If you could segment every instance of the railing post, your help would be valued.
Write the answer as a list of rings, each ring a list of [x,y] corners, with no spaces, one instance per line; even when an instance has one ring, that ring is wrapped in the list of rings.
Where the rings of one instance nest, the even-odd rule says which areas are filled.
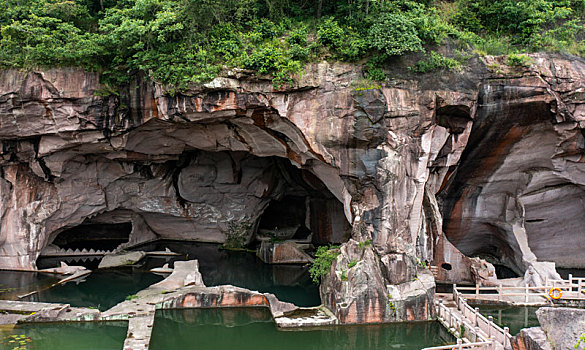
[[[529,286],[527,282],[525,285],[525,303],[528,303],[528,298]]]
[[[508,327],[504,327],[504,341],[503,339],[504,350],[508,345],[508,341],[509,329]]]
[[[475,325],[477,328],[478,324],[478,320],[479,308],[477,307],[475,307],[474,310]]]
[[[476,287],[475,292],[477,293],[475,293],[477,297],[480,293],[479,286],[479,285],[480,284],[476,283]]]
[[[493,321],[493,316],[489,315],[491,316],[488,316],[488,338],[492,339],[491,338],[491,336]]]
[[[480,330],[480,328],[479,327],[475,327],[475,342],[480,342],[479,336]]]
[[[457,348],[458,350],[462,350],[463,349],[462,344],[463,343],[462,339],[458,338],[460,339],[457,339]]]
[[[455,284],[453,284],[453,299],[456,303],[457,301],[457,294],[456,289],[457,285]]]
[[[500,282],[498,285],[498,300],[499,302],[501,297],[502,291],[502,285]]]

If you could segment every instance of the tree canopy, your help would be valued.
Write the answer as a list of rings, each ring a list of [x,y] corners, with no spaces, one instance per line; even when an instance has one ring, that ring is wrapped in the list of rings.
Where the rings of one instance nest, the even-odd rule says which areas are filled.
[[[370,0],[101,0],[0,0],[0,66],[26,68],[45,66],[79,66],[93,70],[101,70],[106,83],[122,84],[131,74],[142,71],[161,82],[179,86],[208,81],[225,69],[237,67],[250,69],[273,77],[275,85],[290,84],[294,75],[301,72],[307,62],[323,59],[354,61],[365,60],[371,79],[383,79],[382,65],[389,58],[414,52],[422,52],[449,39],[481,54],[502,54],[545,50],[585,55],[585,47],[583,43],[585,0],[454,0],[450,1]],[[457,64],[433,52],[429,57],[431,63],[420,67],[452,67]]]

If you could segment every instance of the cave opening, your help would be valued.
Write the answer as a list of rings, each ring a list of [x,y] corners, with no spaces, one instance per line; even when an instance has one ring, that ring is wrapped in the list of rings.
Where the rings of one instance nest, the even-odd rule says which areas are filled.
[[[307,226],[306,221],[307,213],[306,198],[302,196],[290,196],[285,196],[280,200],[272,200],[261,217],[259,223],[257,237],[267,237],[277,239],[310,240],[311,231]]]
[[[132,223],[128,222],[118,223],[99,223],[85,222],[77,226],[65,230],[59,233],[52,242],[53,245],[65,250],[80,250],[84,249],[89,250],[96,250],[112,251],[122,244],[128,242],[132,228]]]
[[[100,250],[99,255],[122,247],[126,250],[163,251],[167,248],[182,255],[171,260],[162,260],[149,256],[134,266],[134,270],[159,267],[177,260],[198,259],[204,279],[211,284],[230,284],[246,288],[274,293],[283,300],[306,306],[317,306],[320,301],[318,287],[311,281],[306,264],[311,261],[311,252],[317,245],[346,243],[351,234],[351,226],[339,194],[341,180],[328,175],[327,170],[310,163],[300,166],[289,159],[276,156],[260,157],[244,151],[229,151],[213,152],[198,150],[190,150],[178,155],[176,159],[159,162],[135,161],[123,168],[126,174],[107,188],[108,204],[112,206],[108,211],[90,214],[83,222],[54,231],[49,237],[49,247],[45,247],[37,260],[37,266],[53,267],[68,258],[89,258],[87,253],[69,250]],[[231,229],[240,229],[244,234],[241,247],[226,247]],[[244,275],[233,273],[236,267],[249,272]]]
[[[497,278],[500,279],[515,278],[520,277],[516,272],[507,266],[500,264],[493,264],[496,274]]]
[[[334,243],[342,243],[348,240],[351,233],[351,227],[344,213],[343,205],[329,190],[322,180],[309,171],[295,167],[289,161],[276,157],[272,157],[284,182],[282,193],[274,197],[263,212],[258,221],[258,226],[255,237],[257,241],[269,239],[284,240],[291,240],[301,243],[320,245]]]

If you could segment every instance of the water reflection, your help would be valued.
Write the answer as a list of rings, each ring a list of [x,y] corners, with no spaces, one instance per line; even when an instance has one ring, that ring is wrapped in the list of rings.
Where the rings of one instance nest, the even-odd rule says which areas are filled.
[[[20,325],[12,329],[0,329],[0,349],[15,349],[70,350],[110,350],[122,348],[127,331],[127,322],[109,322],[107,323],[90,323],[48,324]]]
[[[503,327],[509,327],[511,335],[515,335],[519,333],[521,329],[530,327],[539,326],[539,323],[535,313],[538,307],[501,307],[485,306],[480,308],[480,312],[485,316],[493,316],[494,322]]]
[[[251,350],[276,348],[285,350],[292,349],[419,349],[424,347],[450,343],[455,340],[436,322],[400,324],[332,327],[299,331],[278,331],[267,309],[239,309],[166,310],[157,312],[150,349],[210,349],[219,350],[226,349]]]

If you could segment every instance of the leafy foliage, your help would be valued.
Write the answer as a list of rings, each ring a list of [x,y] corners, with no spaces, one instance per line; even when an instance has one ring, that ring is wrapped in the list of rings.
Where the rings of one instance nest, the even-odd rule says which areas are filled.
[[[455,59],[446,57],[438,53],[433,51],[425,59],[418,61],[414,67],[412,67],[413,71],[420,73],[426,73],[441,69],[448,70],[452,70],[460,67],[460,63]]]
[[[75,66],[101,71],[103,80],[110,86],[126,83],[131,75],[141,71],[158,81],[182,88],[190,84],[210,81],[224,70],[236,67],[251,69],[272,79],[275,87],[292,86],[307,62],[325,59],[367,62],[365,72],[367,80],[385,81],[384,67],[396,56],[427,50],[435,45],[442,45],[447,38],[472,47],[478,54],[510,54],[543,50],[585,55],[584,0],[455,0],[447,2],[438,0],[413,1],[409,0],[308,0],[300,2],[284,0],[16,0],[0,0],[0,67],[31,68],[42,66]],[[415,68],[420,71],[453,68],[453,62],[432,53]]]
[[[231,249],[240,249],[244,248],[252,227],[251,223],[247,221],[239,222],[232,221],[228,223],[228,229],[226,233],[226,241],[223,245],[224,248]]]
[[[337,257],[340,254],[338,246],[331,245],[329,246],[322,246],[318,248],[315,254],[315,258],[313,263],[309,270],[310,275],[313,281],[318,284],[322,279],[324,277],[328,275],[330,271],[332,263]]]

